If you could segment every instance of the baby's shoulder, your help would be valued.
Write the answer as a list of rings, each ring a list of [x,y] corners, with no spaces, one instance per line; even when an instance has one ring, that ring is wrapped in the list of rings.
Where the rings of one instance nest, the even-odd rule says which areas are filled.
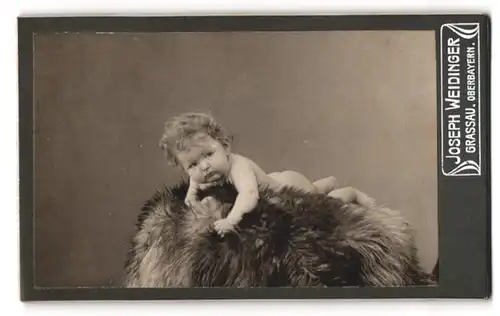
[[[231,155],[233,164],[238,165],[248,165],[253,167],[255,164],[252,160],[247,157],[240,154],[232,153]]]
[[[235,161],[248,161],[251,160],[247,157],[243,155],[235,153],[231,153],[231,158]]]
[[[266,174],[265,173],[254,161],[247,157],[239,154],[231,154],[233,155],[232,160],[233,158],[233,168],[232,166],[233,171],[238,172],[247,172],[251,171],[253,173],[259,178]]]

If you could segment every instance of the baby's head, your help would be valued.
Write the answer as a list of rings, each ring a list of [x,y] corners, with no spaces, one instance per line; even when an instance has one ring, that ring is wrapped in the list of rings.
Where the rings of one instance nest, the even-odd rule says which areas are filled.
[[[229,170],[229,156],[232,137],[226,129],[221,125],[217,123],[211,115],[203,113],[186,113],[169,119],[165,124],[164,132],[160,141],[160,146],[164,151],[168,162],[173,165],[182,167],[189,175],[192,178],[200,183],[216,181],[223,177]]]

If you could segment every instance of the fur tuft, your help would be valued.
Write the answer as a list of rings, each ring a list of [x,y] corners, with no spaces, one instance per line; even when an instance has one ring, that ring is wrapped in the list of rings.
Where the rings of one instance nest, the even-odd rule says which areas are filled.
[[[184,198],[188,184],[182,183],[177,186],[158,191],[142,208],[137,224],[137,232],[133,237],[125,267],[124,286],[129,287],[204,287],[217,286],[240,287],[289,286],[389,286],[430,285],[434,284],[430,275],[422,270],[418,261],[410,226],[398,212],[383,207],[368,209],[354,205],[344,205],[338,200],[324,195],[305,193],[288,187],[277,193],[262,189],[261,198],[255,210],[244,217],[236,231],[221,239],[212,228],[212,223],[228,213],[236,197],[236,192],[231,185],[225,184],[207,189],[200,197],[211,196],[215,211],[209,214],[195,214],[184,206]]]

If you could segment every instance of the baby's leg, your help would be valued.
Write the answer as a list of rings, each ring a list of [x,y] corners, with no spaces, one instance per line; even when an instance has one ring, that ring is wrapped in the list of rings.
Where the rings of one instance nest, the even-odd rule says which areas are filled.
[[[297,172],[293,171],[285,171],[281,172],[276,172],[268,174],[272,181],[276,183],[274,186],[278,188],[282,186],[290,186],[302,190],[306,192],[316,192],[316,187],[303,175]]]
[[[360,205],[364,206],[368,208],[371,208],[375,206],[375,200],[366,194],[358,190],[351,187],[346,187],[331,191],[331,192],[327,195],[341,200],[345,203],[356,203]]]
[[[312,183],[316,188],[317,192],[318,193],[322,194],[326,194],[338,188],[338,182],[335,177],[330,176],[316,181]]]

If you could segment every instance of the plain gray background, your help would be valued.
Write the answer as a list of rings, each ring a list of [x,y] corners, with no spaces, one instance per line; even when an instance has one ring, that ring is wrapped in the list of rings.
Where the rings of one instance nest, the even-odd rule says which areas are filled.
[[[313,180],[333,174],[343,184],[357,187],[388,207],[401,210],[414,226],[421,259],[425,268],[430,271],[437,260],[437,113],[435,40],[433,31],[337,31],[333,32],[291,32],[111,34],[56,34],[35,36],[35,281],[37,286],[84,286],[117,285],[121,276],[125,255],[140,207],[161,185],[177,183],[182,173],[166,165],[158,145],[165,119],[185,111],[209,111],[236,135],[234,150],[250,157],[268,172],[289,169],[300,171]]]

